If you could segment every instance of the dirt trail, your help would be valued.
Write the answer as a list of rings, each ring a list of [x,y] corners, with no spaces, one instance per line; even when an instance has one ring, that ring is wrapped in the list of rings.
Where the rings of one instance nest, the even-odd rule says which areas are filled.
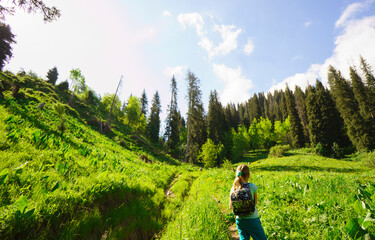
[[[238,233],[237,228],[235,223],[234,223],[230,225],[229,224],[228,229],[229,233],[232,240],[239,240],[240,238]],[[212,198],[218,203],[219,203],[218,199],[214,196],[212,194]],[[224,216],[226,213],[224,211],[224,209],[220,208],[220,210]]]
[[[170,191],[170,190],[174,184],[178,179],[181,175],[180,173],[178,176],[174,176],[172,180],[170,181],[169,186],[168,188],[164,190],[164,194],[168,197],[173,197],[174,195],[174,193]]]

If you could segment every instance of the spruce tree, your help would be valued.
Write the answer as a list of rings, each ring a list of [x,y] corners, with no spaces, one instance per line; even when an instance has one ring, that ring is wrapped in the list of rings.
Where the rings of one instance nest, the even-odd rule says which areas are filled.
[[[350,78],[353,90],[354,96],[358,103],[359,109],[360,114],[365,121],[369,121],[370,122],[373,118],[373,114],[371,110],[372,110],[369,101],[365,86],[361,78],[353,67],[350,67]]]
[[[152,103],[149,120],[147,127],[147,134],[150,140],[155,143],[159,141],[160,124],[161,124],[160,116],[161,108],[160,98],[158,92],[159,91],[156,91],[153,97]]]
[[[281,120],[284,121],[285,121],[287,117],[288,119],[289,112],[287,104],[286,93],[287,92],[281,91],[280,93],[280,97],[279,108],[282,115],[280,116],[282,116]],[[293,96],[293,93],[292,94]]]
[[[287,87],[285,91],[285,102],[287,109],[290,123],[290,127],[291,141],[293,147],[298,148],[303,146],[304,142],[304,137],[302,124],[297,111],[296,106],[294,95],[292,91]]]
[[[359,107],[357,102],[354,96],[353,90],[349,82],[342,77],[340,72],[336,71],[331,65],[328,74],[328,78],[330,87],[337,107],[344,121],[347,128],[347,132],[350,139],[354,146],[359,150],[364,150],[373,149],[375,144],[373,135],[369,131],[364,120],[359,112]]]
[[[187,126],[187,141],[184,161],[195,163],[197,163],[197,159],[201,146],[205,143],[207,138],[206,121],[205,121],[203,104],[201,99],[202,95],[199,85],[200,81],[194,74],[188,71],[187,77],[188,87],[188,93],[187,97],[188,101]]]
[[[308,94],[306,98],[306,107],[308,119],[308,127],[309,131],[310,141],[313,147],[317,146],[318,142],[322,145],[324,152],[323,150],[322,154],[327,156],[331,154],[331,150],[334,142],[339,143],[340,141],[340,130],[342,126],[333,101],[330,95],[328,90],[326,90],[320,81],[316,79],[316,87],[309,86],[308,90]]]
[[[368,100],[369,113],[373,122],[374,125],[375,123],[375,78],[371,68],[363,58],[361,57],[360,62],[361,60],[361,68],[365,76],[366,82],[365,86],[367,98]]]
[[[268,92],[267,94],[265,112],[265,117],[269,119],[274,123],[275,121],[275,114],[274,109],[275,111],[274,96],[271,94],[273,93]]]
[[[237,130],[237,128],[240,122],[240,119],[239,114],[236,108],[236,105],[232,103],[229,103],[225,108],[224,114],[225,112],[225,117],[227,124],[226,132],[227,130],[228,132],[231,128],[235,128],[236,132]]]
[[[258,98],[260,110],[260,116],[264,118],[266,118],[265,114],[266,110],[266,100],[265,95],[262,91],[261,93],[258,93]]]
[[[12,51],[12,44],[16,43],[15,39],[15,35],[11,32],[11,30],[10,26],[0,22],[0,70],[1,72],[6,62],[9,62],[13,54]]]
[[[247,107],[249,123],[251,126],[252,121],[255,119],[259,119],[262,115],[262,113],[258,97],[255,93],[252,98],[248,101]]]
[[[208,138],[210,138],[214,143],[215,144],[223,143],[226,127],[226,121],[224,111],[222,105],[219,100],[218,94],[216,90],[210,92],[208,111],[207,118],[207,122]]]
[[[177,101],[177,83],[174,76],[173,76],[171,80],[171,101],[168,107],[168,114],[166,120],[166,125],[165,129],[164,138],[168,147],[169,151],[175,156],[176,151],[179,143],[180,129],[180,118],[181,118],[180,114],[178,110]]]
[[[56,67],[54,67],[48,71],[47,74],[47,82],[53,84],[51,85],[55,85],[56,82],[58,78],[58,74],[59,75]]]
[[[144,114],[145,118],[147,116],[148,108],[148,102],[147,95],[145,91],[145,89],[144,89],[141,96],[140,100],[141,108],[141,114]]]
[[[308,143],[309,137],[308,122],[306,110],[305,100],[306,96],[305,94],[299,86],[296,86],[295,89],[294,94],[295,96],[296,106],[298,113],[299,117],[300,117],[304,132],[304,141]]]

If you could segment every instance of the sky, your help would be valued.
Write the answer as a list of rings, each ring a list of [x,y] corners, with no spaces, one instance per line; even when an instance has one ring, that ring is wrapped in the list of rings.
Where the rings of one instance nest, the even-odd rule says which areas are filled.
[[[86,79],[86,85],[102,96],[106,93],[114,93],[122,74],[124,79],[120,92],[121,101],[126,101],[130,95],[141,96],[142,90],[146,91],[150,107],[154,93],[158,91],[161,99],[162,107],[162,121],[164,121],[170,99],[170,83],[173,74],[177,80],[179,108],[184,115],[187,110],[187,87],[186,75],[190,70],[200,81],[204,106],[207,113],[210,90],[217,90],[222,104],[245,102],[256,93],[267,92],[285,88],[286,84],[293,90],[296,84],[304,89],[309,84],[314,84],[317,78],[327,85],[327,70],[330,64],[341,71],[344,76],[348,78],[349,66],[359,66],[359,59],[362,55],[371,66],[375,67],[375,0],[352,1],[348,0],[320,0],[308,1],[286,0],[282,1],[274,0],[205,0],[183,0],[179,1],[167,0],[154,1],[150,0],[44,0],[46,4],[56,6],[63,13],[58,20],[50,23],[44,23],[41,14],[28,14],[18,8],[14,16],[7,16],[6,20],[16,37],[17,44],[13,45],[13,57],[4,69],[17,73],[21,68],[27,71],[31,70],[44,79],[48,70],[56,66],[59,73],[58,82],[68,80],[70,69],[80,68]]]

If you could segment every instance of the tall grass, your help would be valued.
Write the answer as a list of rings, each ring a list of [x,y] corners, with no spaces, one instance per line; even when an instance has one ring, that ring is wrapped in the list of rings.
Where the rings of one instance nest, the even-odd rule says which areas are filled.
[[[209,186],[205,184],[204,185],[199,177],[194,183],[190,192],[189,198],[185,203],[175,219],[168,224],[160,239],[200,239],[204,240],[213,239],[223,239],[227,240],[230,239],[224,217],[221,212],[216,202],[208,190]]]

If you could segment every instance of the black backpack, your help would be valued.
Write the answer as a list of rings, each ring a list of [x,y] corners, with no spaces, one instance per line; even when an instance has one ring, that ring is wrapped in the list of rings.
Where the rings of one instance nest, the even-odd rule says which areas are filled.
[[[241,189],[236,189],[238,190],[233,191],[230,197],[232,202],[233,210],[234,215],[241,216],[246,216],[251,214],[255,212],[255,198],[251,192],[248,183],[244,183]]]

